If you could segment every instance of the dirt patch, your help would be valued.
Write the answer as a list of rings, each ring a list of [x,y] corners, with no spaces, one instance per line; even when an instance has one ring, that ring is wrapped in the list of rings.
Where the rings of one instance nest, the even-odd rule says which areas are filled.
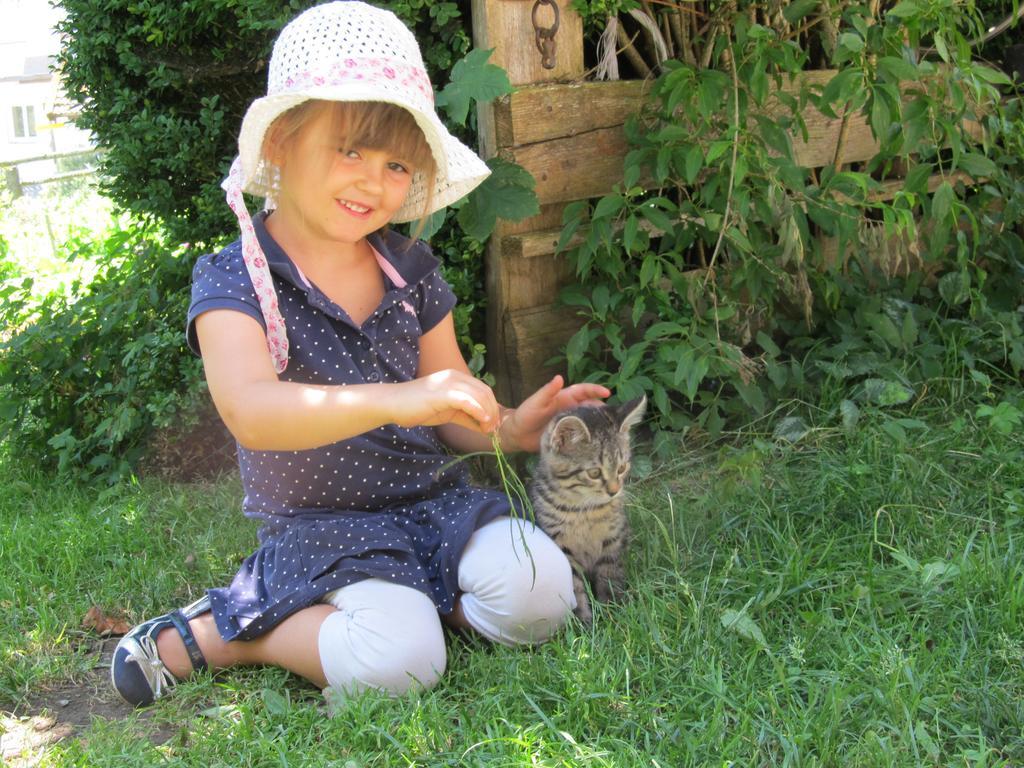
[[[119,638],[114,637],[97,643],[96,662],[87,674],[79,681],[36,692],[13,711],[0,713],[0,764],[14,768],[32,768],[38,764],[52,746],[64,740],[78,736],[97,718],[122,720],[136,711],[116,694],[109,682],[109,663]],[[154,723],[150,722],[145,730],[153,744],[163,744],[176,734],[176,730]],[[152,719],[144,709],[138,718],[144,723]]]
[[[237,471],[236,442],[222,422],[212,404],[208,402],[200,411],[194,423],[175,425],[156,431],[150,438],[146,453],[137,469],[139,477],[157,477],[176,482],[192,482],[216,478],[228,472]]]

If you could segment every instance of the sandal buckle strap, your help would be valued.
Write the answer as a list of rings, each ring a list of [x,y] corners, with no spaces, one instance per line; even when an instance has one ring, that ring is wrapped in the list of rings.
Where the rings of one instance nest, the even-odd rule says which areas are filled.
[[[200,672],[206,669],[208,665],[200,649],[193,633],[185,616],[182,611],[176,609],[167,614],[180,635],[195,672]]]

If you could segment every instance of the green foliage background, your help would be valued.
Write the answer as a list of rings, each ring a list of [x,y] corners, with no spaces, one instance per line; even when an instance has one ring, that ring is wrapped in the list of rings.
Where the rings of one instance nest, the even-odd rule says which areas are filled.
[[[586,322],[565,350],[571,373],[603,382],[625,398],[645,390],[651,395],[663,450],[672,451],[672,432],[718,433],[768,413],[787,399],[820,403],[834,419],[852,423],[862,409],[900,405],[920,396],[938,378],[956,378],[988,397],[993,383],[1019,382],[1024,366],[1024,182],[1024,130],[1019,93],[1004,74],[977,61],[970,43],[983,29],[975,8],[925,0],[902,0],[876,18],[867,6],[845,3],[825,65],[838,71],[822,86],[804,88],[771,101],[782,82],[810,68],[827,46],[811,34],[782,34],[785,29],[817,30],[818,3],[793,3],[768,21],[756,3],[706,4],[712,17],[700,47],[712,55],[710,68],[670,60],[651,85],[645,111],[627,126],[631,146],[622,183],[600,200],[569,205],[562,243],[581,233],[583,243],[569,250],[581,284],[563,295]],[[802,118],[812,108],[836,119],[863,114],[880,146],[868,163],[811,170],[797,164],[791,142],[807,130]],[[894,195],[881,195],[884,179],[899,177]]]
[[[187,283],[194,254],[186,247],[176,247],[166,241],[156,226],[116,229],[99,239],[73,239],[66,246],[69,258],[90,259],[98,269],[91,279],[35,296],[32,277],[19,276],[5,281],[0,289],[0,326],[11,334],[0,346],[0,436],[24,462],[69,474],[103,477],[111,481],[126,478],[145,450],[145,439],[153,428],[189,421],[203,390],[201,362],[186,349],[183,328],[190,297],[188,290],[164,290]]]

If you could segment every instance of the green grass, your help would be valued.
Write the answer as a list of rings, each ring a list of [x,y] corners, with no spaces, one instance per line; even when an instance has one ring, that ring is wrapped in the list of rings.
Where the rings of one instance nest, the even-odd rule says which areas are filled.
[[[763,765],[767,766],[1018,765],[1024,762],[1024,460],[1020,430],[1004,435],[972,419],[973,407],[935,404],[930,411],[919,405],[904,440],[885,411],[866,412],[853,433],[827,427],[814,430],[793,446],[751,433],[707,450],[687,450],[634,484],[630,599],[623,606],[599,606],[592,628],[575,626],[537,650],[494,647],[482,641],[451,639],[448,674],[435,690],[395,701],[373,694],[328,705],[317,691],[277,669],[238,670],[183,685],[142,719],[96,720],[85,733],[50,748],[42,765],[349,766],[614,766]],[[6,495],[0,502],[0,709],[11,708],[37,691],[88,675],[92,637],[78,623],[91,604],[126,613],[134,621],[192,598],[201,587],[225,581],[253,543],[255,525],[239,522],[239,489],[233,480],[193,487],[144,483],[101,494],[7,467]],[[147,737],[154,725],[176,734],[158,747]]]

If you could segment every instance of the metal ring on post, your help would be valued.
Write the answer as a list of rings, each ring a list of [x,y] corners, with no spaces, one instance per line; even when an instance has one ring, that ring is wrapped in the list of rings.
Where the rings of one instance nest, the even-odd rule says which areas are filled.
[[[555,0],[536,0],[532,8],[531,19],[535,32],[535,39],[536,45],[542,57],[542,66],[546,69],[553,69],[556,64],[555,54],[556,46],[555,35],[559,29],[560,15],[559,8]],[[554,21],[550,27],[541,27],[538,18],[538,11],[542,5],[550,6],[554,14]]]

